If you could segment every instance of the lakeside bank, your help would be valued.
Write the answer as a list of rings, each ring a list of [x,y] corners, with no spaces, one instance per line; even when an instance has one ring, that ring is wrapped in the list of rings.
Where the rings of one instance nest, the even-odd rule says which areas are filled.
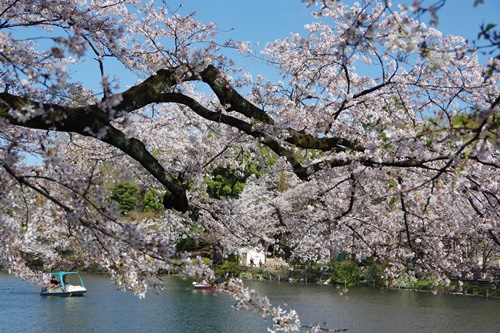
[[[403,277],[389,281],[382,280],[380,272],[376,268],[368,266],[360,266],[357,262],[346,260],[327,265],[295,265],[282,262],[276,262],[267,263],[261,267],[240,266],[235,263],[226,263],[222,265],[213,267],[217,275],[225,277],[238,277],[244,280],[261,280],[280,281],[290,283],[303,283],[331,285],[344,288],[353,286],[392,289],[444,294],[492,298],[500,298],[500,281],[476,280],[451,280],[448,286],[434,285],[431,279],[417,279],[413,277]]]

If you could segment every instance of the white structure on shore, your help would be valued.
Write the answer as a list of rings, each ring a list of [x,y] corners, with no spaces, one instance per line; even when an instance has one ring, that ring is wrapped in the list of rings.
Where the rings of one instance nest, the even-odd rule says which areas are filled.
[[[266,261],[266,257],[264,252],[259,251],[255,249],[247,248],[246,247],[238,250],[238,254],[240,261],[240,265],[243,266],[257,267],[261,265],[264,265]]]

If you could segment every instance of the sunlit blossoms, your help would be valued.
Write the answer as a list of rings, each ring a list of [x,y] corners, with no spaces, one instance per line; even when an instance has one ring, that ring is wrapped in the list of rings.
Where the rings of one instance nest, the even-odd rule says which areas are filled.
[[[373,0],[350,6],[340,1],[304,1],[313,14],[304,34],[294,33],[266,45],[258,56],[250,50],[254,42],[225,40],[214,23],[202,23],[181,7],[171,8],[160,1],[73,1],[28,0],[1,2],[0,11],[0,264],[16,275],[33,283],[43,283],[47,272],[54,268],[89,267],[108,274],[120,290],[130,290],[141,297],[152,287],[162,289],[158,274],[173,268],[192,278],[213,277],[213,271],[199,258],[175,251],[177,241],[187,236],[208,241],[223,253],[233,253],[241,246],[251,246],[299,261],[330,262],[341,252],[349,253],[353,259],[384,263],[383,278],[388,281],[400,277],[431,277],[434,284],[449,284],[451,280],[498,279],[492,259],[500,252],[499,141],[500,76],[498,58],[482,63],[463,37],[441,34],[439,30],[413,18],[422,2],[391,6],[391,1]],[[271,332],[304,330],[296,312],[272,306],[268,299],[245,287],[240,279],[232,279],[219,290],[235,297],[237,309],[252,309],[270,320]],[[124,216],[110,197],[113,183],[132,180],[154,191],[164,211],[154,216]],[[210,192],[208,183],[219,169],[238,177],[250,173],[236,195]],[[257,60],[280,74],[278,80],[270,80],[260,73],[243,71],[240,62]],[[238,58],[230,59],[231,49]]]

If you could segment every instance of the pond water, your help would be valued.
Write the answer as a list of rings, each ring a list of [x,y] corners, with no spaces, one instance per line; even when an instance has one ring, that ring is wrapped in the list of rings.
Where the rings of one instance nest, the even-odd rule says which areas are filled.
[[[165,290],[159,294],[148,293],[145,299],[139,299],[132,294],[118,291],[106,277],[96,274],[81,274],[88,290],[86,297],[69,298],[40,296],[38,287],[30,285],[4,272],[0,273],[0,332],[191,332],[245,333],[266,332],[270,323],[261,319],[257,314],[230,308],[234,301],[226,295],[215,296],[211,291],[193,290],[191,282],[177,277],[166,277]],[[339,295],[339,290],[332,286],[309,284],[294,284],[272,281],[247,281],[248,286],[269,297],[272,304],[295,309],[300,315],[302,323],[326,322],[331,329],[346,329],[353,332],[500,332],[500,299],[494,299],[393,290],[365,288],[351,288],[346,297]]]

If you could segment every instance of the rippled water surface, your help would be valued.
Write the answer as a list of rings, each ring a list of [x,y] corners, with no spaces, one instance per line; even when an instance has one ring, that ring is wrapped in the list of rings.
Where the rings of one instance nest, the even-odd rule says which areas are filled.
[[[0,332],[193,332],[231,332],[240,333],[267,332],[268,323],[255,314],[232,309],[233,300],[225,295],[216,296],[210,291],[194,291],[190,282],[176,277],[166,277],[166,289],[160,294],[148,293],[146,299],[139,299],[131,294],[120,292],[104,276],[93,274],[81,274],[88,290],[86,297],[65,298],[40,296],[38,287],[30,285],[4,272],[0,272]],[[353,332],[500,332],[500,299],[492,299],[447,295],[434,295],[426,293],[365,288],[353,288],[347,293],[348,298],[339,295],[338,290],[331,286],[307,284],[294,284],[264,281],[249,281],[248,285],[260,293],[268,295],[273,305],[289,306],[299,313],[302,323],[327,322],[331,329],[345,328]]]

